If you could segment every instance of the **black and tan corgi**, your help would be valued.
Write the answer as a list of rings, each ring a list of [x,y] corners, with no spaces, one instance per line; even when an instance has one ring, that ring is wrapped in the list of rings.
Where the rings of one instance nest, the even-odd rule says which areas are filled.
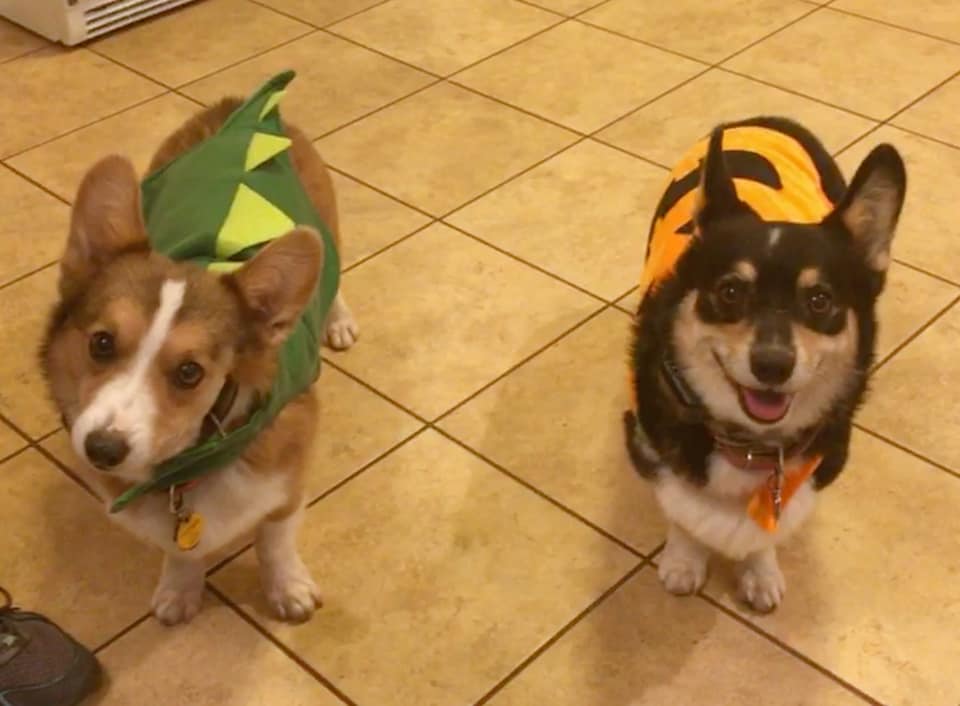
[[[863,399],[875,348],[877,299],[883,288],[893,235],[905,194],[905,167],[895,148],[880,144],[861,164],[849,187],[828,152],[810,132],[785,118],[756,118],[720,126],[683,156],[653,217],[636,321],[630,371],[637,408],[624,416],[630,454],[641,472],[653,480],[657,498],[670,523],[666,546],[659,560],[659,574],[667,590],[676,593],[696,592],[706,579],[708,558],[713,551],[737,561],[741,595],[757,610],[771,610],[781,602],[785,587],[774,547],[798,527],[813,508],[815,492],[833,481],[846,462],[852,415]]]

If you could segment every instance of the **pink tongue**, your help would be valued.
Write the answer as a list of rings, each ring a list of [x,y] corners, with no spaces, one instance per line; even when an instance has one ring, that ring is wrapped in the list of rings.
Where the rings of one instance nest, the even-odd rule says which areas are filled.
[[[770,422],[778,421],[787,413],[790,403],[790,396],[784,394],[767,391],[752,390],[747,388],[741,388],[742,399],[747,410],[752,416],[760,420]]]

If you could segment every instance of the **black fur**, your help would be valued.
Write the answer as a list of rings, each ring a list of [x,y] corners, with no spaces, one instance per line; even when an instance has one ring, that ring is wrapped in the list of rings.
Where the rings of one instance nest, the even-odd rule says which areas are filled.
[[[882,169],[885,177],[898,186],[901,199],[906,185],[902,162],[892,146],[880,146],[864,161],[848,192],[842,175],[827,151],[811,133],[787,119],[762,117],[735,123],[714,130],[705,166],[706,174],[694,173],[705,185],[704,207],[696,217],[699,234],[679,260],[674,274],[643,299],[637,314],[631,355],[638,403],[637,418],[649,440],[664,462],[693,482],[701,485],[707,482],[707,460],[714,447],[714,432],[718,423],[703,410],[692,413],[663,381],[662,361],[676,359],[671,335],[679,304],[690,292],[697,292],[696,314],[705,322],[736,321],[746,317],[756,326],[758,321],[772,337],[789,335],[789,321],[798,322],[824,335],[837,334],[842,330],[848,309],[854,312],[859,325],[855,373],[845,393],[820,422],[809,451],[824,458],[815,476],[815,487],[824,488],[838,476],[846,461],[853,414],[862,402],[867,388],[867,376],[874,359],[876,328],[875,303],[884,285],[884,274],[869,267],[856,235],[846,227],[838,212],[847,207],[871,170]],[[819,173],[824,192],[839,208],[819,225],[765,224],[737,195],[721,154],[721,132],[724,128],[746,125],[769,127],[792,136],[808,151]],[[754,264],[759,274],[742,311],[729,311],[716,295],[718,282],[742,259]],[[834,303],[831,311],[814,316],[799,298],[794,285],[800,272],[815,266],[824,276]],[[783,234],[773,259],[768,248],[770,225],[779,225]],[[631,456],[636,456],[630,432],[627,428]],[[729,433],[744,433],[737,429],[724,429]],[[633,416],[623,418],[626,428]],[[785,445],[797,440],[783,439]]]

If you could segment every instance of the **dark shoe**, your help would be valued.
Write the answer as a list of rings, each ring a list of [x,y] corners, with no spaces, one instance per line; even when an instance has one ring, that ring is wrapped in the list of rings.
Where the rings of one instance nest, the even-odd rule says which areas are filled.
[[[100,678],[100,667],[94,655],[45,617],[36,613],[21,611],[12,607],[9,594],[0,587],[0,706],[74,706],[97,688]]]

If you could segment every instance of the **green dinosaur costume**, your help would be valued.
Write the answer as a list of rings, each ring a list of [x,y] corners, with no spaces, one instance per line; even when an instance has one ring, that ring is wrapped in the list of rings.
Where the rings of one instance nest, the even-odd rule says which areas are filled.
[[[311,226],[322,235],[326,253],[319,283],[302,317],[280,351],[278,373],[268,396],[245,425],[225,435],[216,434],[157,466],[151,481],[135,486],[116,499],[110,508],[113,513],[144,493],[182,484],[236,460],[254,437],[295,397],[305,391],[319,374],[321,341],[326,316],[338,289],[340,266],[333,239],[314,207],[295,172],[288,150],[292,142],[284,133],[277,106],[295,72],[287,71],[272,78],[227,119],[218,132],[146,178],[142,184],[143,213],[152,248],[177,261],[189,260],[221,274],[238,268],[265,244],[299,225]]]

